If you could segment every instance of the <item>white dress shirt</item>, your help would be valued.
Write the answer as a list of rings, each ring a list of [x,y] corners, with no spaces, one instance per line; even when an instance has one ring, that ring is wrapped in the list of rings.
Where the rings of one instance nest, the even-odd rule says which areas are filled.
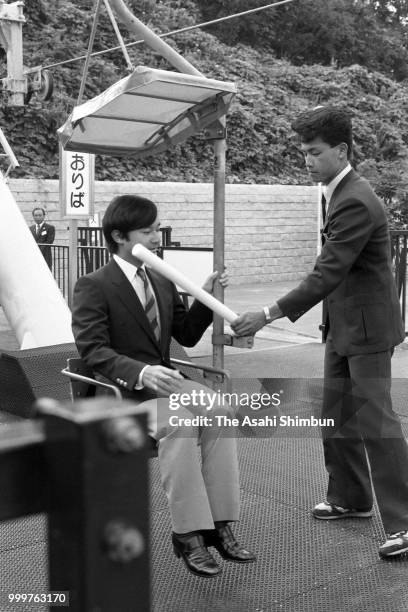
[[[330,202],[332,196],[334,191],[337,186],[341,181],[352,169],[352,168],[349,162],[347,166],[326,185],[322,187],[322,192],[325,197],[327,209],[328,209]]]

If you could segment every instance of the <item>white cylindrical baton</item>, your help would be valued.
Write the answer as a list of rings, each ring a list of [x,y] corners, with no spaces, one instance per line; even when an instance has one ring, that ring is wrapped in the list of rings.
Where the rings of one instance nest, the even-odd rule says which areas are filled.
[[[229,324],[239,317],[238,315],[222,303],[200,287],[195,284],[183,274],[172,266],[162,260],[142,245],[138,244],[133,247],[132,252],[133,256],[142,261],[150,267],[164,276],[212,310],[217,314],[224,318]]]

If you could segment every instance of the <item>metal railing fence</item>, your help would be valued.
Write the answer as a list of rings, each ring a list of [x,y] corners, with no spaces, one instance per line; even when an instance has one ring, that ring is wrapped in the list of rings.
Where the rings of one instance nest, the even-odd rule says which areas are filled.
[[[105,244],[102,227],[89,227],[78,227],[78,254],[77,277],[87,274],[106,264],[109,260],[110,256]],[[69,247],[64,245],[50,244],[52,245],[41,245],[51,247],[52,265],[51,269],[55,279],[65,299],[69,298],[69,272],[70,268]],[[160,229],[162,236],[162,246],[180,246],[180,242],[172,242],[171,235],[172,230],[171,226],[165,226]]]
[[[406,320],[407,298],[407,254],[408,230],[391,230],[391,254],[395,280],[400,301],[402,317],[404,322],[406,333],[408,335]]]
[[[78,247],[78,266],[77,273],[78,277],[91,272],[106,264],[109,260],[110,255],[107,249],[103,244],[103,237],[100,228],[78,228],[81,232],[79,237],[80,243]],[[407,270],[408,230],[391,230],[391,253],[394,276],[400,300],[402,316],[407,334]],[[69,258],[69,246],[51,244],[52,258],[52,271],[55,279],[66,300],[68,298]],[[171,231],[166,227],[162,230],[163,240],[163,246],[179,246],[179,243],[171,242]]]

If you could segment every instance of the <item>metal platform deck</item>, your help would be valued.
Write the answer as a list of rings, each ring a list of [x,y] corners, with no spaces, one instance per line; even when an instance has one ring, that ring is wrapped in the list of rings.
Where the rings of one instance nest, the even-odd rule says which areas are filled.
[[[240,540],[259,554],[257,563],[244,565],[225,562],[213,551],[223,568],[222,574],[213,579],[201,579],[187,572],[182,562],[174,556],[170,541],[170,521],[165,498],[160,486],[157,459],[151,460],[152,546],[153,612],[334,612],[408,612],[408,556],[390,561],[379,560],[378,547],[384,536],[376,508],[373,519],[351,519],[335,522],[314,520],[309,512],[316,502],[324,499],[326,482],[319,432],[317,428],[293,429],[289,432],[261,432],[262,436],[238,439],[241,474],[242,506],[241,521],[235,530]],[[23,590],[33,592],[46,589],[46,541],[44,516],[2,524],[0,539],[0,589],[2,594],[0,612],[34,612],[34,608],[7,605],[4,594]],[[282,377],[296,371],[297,363],[302,364],[302,375],[316,380],[303,381],[304,401],[296,404],[296,412],[303,416],[317,413],[319,402],[319,377],[321,373],[322,345],[312,344],[275,350],[269,357],[269,364],[274,363],[274,376]],[[405,434],[408,435],[408,380],[397,379],[394,384],[394,408],[401,416]],[[251,373],[253,358],[248,364],[248,353],[228,357],[227,365],[237,378],[246,360],[248,377]],[[139,612],[136,601],[130,610],[118,608],[118,612]],[[246,381],[241,378],[238,383],[245,389]]]

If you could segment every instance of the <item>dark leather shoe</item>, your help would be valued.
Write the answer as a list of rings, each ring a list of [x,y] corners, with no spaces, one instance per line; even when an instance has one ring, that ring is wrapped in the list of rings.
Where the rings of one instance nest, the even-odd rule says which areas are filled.
[[[174,552],[178,558],[182,558],[185,563],[188,570],[194,574],[203,577],[214,577],[220,573],[221,569],[213,557],[207,549],[204,543],[204,539],[202,535],[197,533],[187,538],[180,538],[173,531],[172,538]]]
[[[206,533],[205,540],[206,545],[215,547],[222,557],[227,560],[242,563],[247,563],[256,561],[256,555],[242,547],[237,541],[229,525],[226,524],[222,526],[217,526],[216,529]]]

